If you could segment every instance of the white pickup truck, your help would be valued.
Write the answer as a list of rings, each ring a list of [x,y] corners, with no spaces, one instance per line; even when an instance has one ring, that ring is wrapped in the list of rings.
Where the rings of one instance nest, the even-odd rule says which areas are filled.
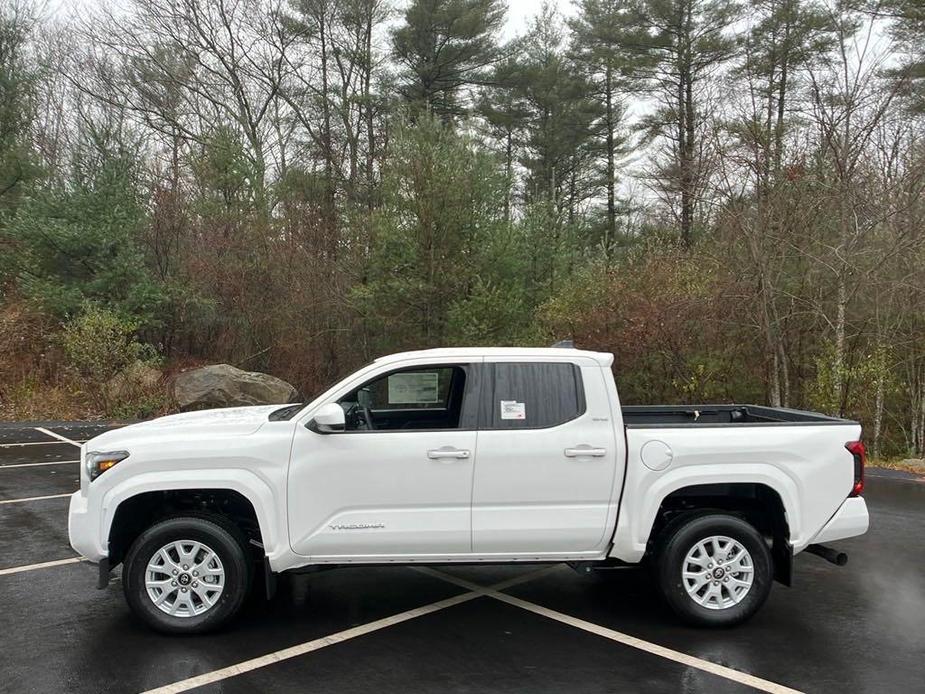
[[[806,549],[841,565],[846,556],[820,544],[866,533],[869,515],[862,495],[864,454],[858,423],[802,411],[743,405],[621,407],[611,370],[613,355],[572,349],[456,348],[403,353],[377,359],[304,405],[248,407],[177,414],[111,431],[88,441],[81,450],[81,486],[69,503],[69,536],[75,550],[100,567],[100,588],[108,584],[111,569],[121,563],[124,592],[131,609],[153,628],[168,632],[198,632],[217,627],[238,612],[255,572],[264,572],[269,595],[278,573],[349,564],[568,562],[582,570],[648,563],[668,604],[685,620],[700,625],[731,625],[749,618],[764,602],[775,579],[789,586],[794,555]]]

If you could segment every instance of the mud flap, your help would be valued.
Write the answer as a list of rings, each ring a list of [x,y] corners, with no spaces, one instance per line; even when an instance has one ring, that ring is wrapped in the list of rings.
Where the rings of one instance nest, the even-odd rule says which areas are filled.
[[[98,574],[97,589],[104,589],[108,586],[110,578],[110,569],[109,558],[107,557],[100,560],[98,564]]]
[[[264,557],[263,562],[265,584],[266,598],[268,601],[273,599],[277,591],[277,574],[273,572],[266,557]]]
[[[773,543],[771,552],[774,563],[774,580],[788,587],[792,586],[793,556],[793,549],[791,544],[787,541],[781,538],[777,538]]]

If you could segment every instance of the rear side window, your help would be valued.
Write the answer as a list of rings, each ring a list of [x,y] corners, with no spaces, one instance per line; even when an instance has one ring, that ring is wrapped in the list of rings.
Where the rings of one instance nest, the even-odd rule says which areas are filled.
[[[485,397],[481,420],[483,429],[532,429],[552,427],[576,418],[585,412],[585,399],[580,370],[576,365],[567,363],[496,363],[488,365],[492,387],[486,389],[491,398]]]

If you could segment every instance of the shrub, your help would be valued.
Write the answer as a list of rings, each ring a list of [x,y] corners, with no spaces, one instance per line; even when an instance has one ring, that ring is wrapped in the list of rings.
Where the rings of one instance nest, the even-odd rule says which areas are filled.
[[[67,368],[74,381],[88,396],[98,410],[103,414],[127,417],[152,414],[159,409],[162,398],[160,378],[148,376],[138,379],[137,374],[152,370],[159,364],[158,354],[153,347],[135,340],[138,323],[94,304],[86,304],[82,313],[65,325],[60,338]]]

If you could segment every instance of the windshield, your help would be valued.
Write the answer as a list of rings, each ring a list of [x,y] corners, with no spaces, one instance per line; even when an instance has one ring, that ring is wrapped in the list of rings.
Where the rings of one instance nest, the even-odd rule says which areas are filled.
[[[315,393],[303,402],[286,405],[270,413],[268,417],[269,421],[286,421],[292,419],[297,413],[311,402],[321,395],[322,391]],[[369,366],[372,362],[363,367]],[[361,371],[362,369],[356,370]]]

